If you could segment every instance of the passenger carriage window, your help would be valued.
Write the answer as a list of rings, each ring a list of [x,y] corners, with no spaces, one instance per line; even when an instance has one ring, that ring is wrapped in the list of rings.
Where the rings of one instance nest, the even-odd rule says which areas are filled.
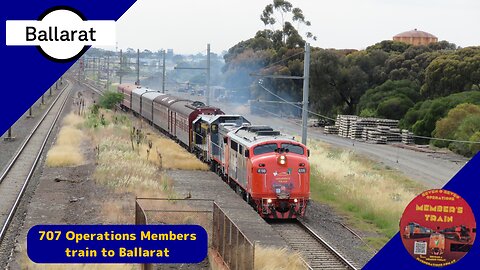
[[[293,144],[283,143],[281,145],[282,149],[283,148],[287,151],[291,153],[299,154],[300,155],[304,155],[304,148],[302,146]]]
[[[241,154],[243,154],[243,146],[241,145],[239,145],[239,151],[237,151]]]
[[[272,144],[268,144],[260,145],[256,146],[253,151],[254,153],[254,155],[259,155],[271,152],[275,152],[275,151],[277,148],[277,144],[271,143]]]

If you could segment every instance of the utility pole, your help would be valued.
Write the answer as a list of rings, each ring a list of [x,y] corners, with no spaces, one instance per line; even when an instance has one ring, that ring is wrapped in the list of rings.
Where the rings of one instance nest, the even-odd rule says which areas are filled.
[[[252,73],[249,75],[262,78],[283,79],[303,79],[303,98],[302,105],[303,103],[302,112],[302,144],[307,145],[307,132],[308,116],[308,112],[309,80],[310,56],[310,44],[306,42],[305,46],[304,63],[304,76],[297,76],[275,75],[265,75]],[[260,83],[261,87],[268,91],[264,86]]]
[[[110,70],[109,63],[110,63],[109,59],[109,55],[107,55],[107,80],[106,89],[109,90],[110,82]]]
[[[86,61],[86,57],[84,55],[82,58],[82,80],[85,81],[86,77],[86,63],[87,65]],[[57,79],[56,89],[58,89],[58,81]]]
[[[119,75],[119,84],[123,83],[122,82],[123,70],[123,63],[122,48],[120,51],[120,60]]]
[[[98,59],[97,64],[97,84],[100,84],[100,62],[101,58],[100,57],[96,58]]]
[[[162,73],[162,93],[165,93],[165,85],[166,69],[166,65],[165,67],[166,61],[166,50],[163,50],[163,56]]]
[[[137,51],[137,78],[136,85],[140,85],[140,68],[139,70],[140,66],[139,60],[140,58],[140,53],[138,48]]]
[[[8,130],[7,136],[4,139],[4,141],[14,141],[15,139],[14,135],[13,137],[12,134],[12,128],[11,126]]]
[[[206,95],[206,105],[209,106],[210,104],[210,44],[207,44],[207,66],[205,67],[174,67],[175,71],[177,69],[181,69],[200,70],[207,70],[207,77],[206,79],[207,83],[207,87],[205,95]]]
[[[309,43],[305,43],[304,65],[303,88],[303,97],[302,120],[302,144],[307,145],[307,138],[308,118],[308,113],[309,85],[309,79],[310,57],[310,47]]]
[[[206,105],[209,106],[210,104],[210,45],[208,42],[207,47],[207,79],[206,77],[207,82],[206,99]]]

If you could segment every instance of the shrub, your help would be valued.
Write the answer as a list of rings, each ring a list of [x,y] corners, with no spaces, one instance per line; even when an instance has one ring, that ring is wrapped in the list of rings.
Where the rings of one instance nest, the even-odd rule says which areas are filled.
[[[433,133],[434,137],[439,138],[443,138],[455,140],[478,142],[478,138],[476,134],[480,132],[480,106],[466,103],[457,106],[449,111],[447,116],[436,122],[436,127]],[[459,142],[437,141],[434,140],[432,143],[437,146],[444,147],[448,147],[453,151],[466,156],[471,156],[478,151],[479,145]]]
[[[428,136],[432,136],[432,133],[436,127],[436,122],[447,115],[448,111],[460,104],[465,103],[469,103],[477,105],[480,105],[480,92],[476,91],[468,91],[466,92],[458,93],[436,99],[423,101],[418,103],[412,108],[410,108],[400,122],[400,127],[412,130],[417,135]]]
[[[361,115],[365,117],[368,112],[368,116],[372,116],[396,119],[401,119],[410,108],[414,106],[415,102],[418,102],[420,98],[418,85],[408,80],[401,80],[395,81],[389,80],[379,86],[368,90],[360,99],[358,107]]]
[[[104,95],[100,97],[99,103],[100,107],[108,109],[112,109],[123,100],[123,94],[118,92],[112,91],[108,91],[104,93]]]

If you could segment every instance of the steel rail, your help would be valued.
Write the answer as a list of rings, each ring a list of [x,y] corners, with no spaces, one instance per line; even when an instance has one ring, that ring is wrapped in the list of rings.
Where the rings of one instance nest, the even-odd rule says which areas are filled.
[[[305,266],[309,269],[328,269],[357,270],[357,268],[350,262],[338,251],[334,247],[329,244],[319,235],[315,232],[306,224],[300,220],[284,221],[277,221],[268,222],[274,230],[278,232],[282,238],[284,238],[288,245],[294,250],[298,252],[303,256],[302,260]]]
[[[349,269],[353,270],[357,270],[357,268],[349,261],[338,251],[319,235],[310,227],[304,222],[300,220],[297,220],[298,224],[307,232],[321,244],[327,249],[329,250],[331,254],[332,254],[345,264]]]
[[[17,210],[21,200],[30,181],[43,152],[44,149],[52,131],[54,128],[68,100],[70,93],[70,91],[61,105],[59,110],[56,114],[54,119],[46,135],[38,152],[22,187],[4,223],[0,232],[0,244],[1,244]],[[41,119],[29,135],[19,150],[12,159],[7,168],[2,175],[0,179],[0,184],[9,172],[22,153],[25,147],[43,122],[46,117],[50,112],[59,99],[71,84],[67,81],[65,88],[61,91],[52,103]]]
[[[9,162],[4,171],[0,177],[0,185],[8,173],[24,149],[27,144],[38,128],[43,122],[46,117],[58,100],[59,98],[65,90],[69,85],[68,80],[67,83],[64,89],[60,92],[52,103],[39,121],[33,129],[20,147],[19,149]]]

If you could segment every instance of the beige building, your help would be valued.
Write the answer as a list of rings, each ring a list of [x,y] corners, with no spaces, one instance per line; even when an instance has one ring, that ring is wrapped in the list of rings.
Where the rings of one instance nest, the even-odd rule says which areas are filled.
[[[426,45],[430,43],[438,42],[438,38],[435,36],[429,33],[415,29],[414,30],[403,32],[394,36],[393,39],[394,41],[398,41],[414,45]]]

